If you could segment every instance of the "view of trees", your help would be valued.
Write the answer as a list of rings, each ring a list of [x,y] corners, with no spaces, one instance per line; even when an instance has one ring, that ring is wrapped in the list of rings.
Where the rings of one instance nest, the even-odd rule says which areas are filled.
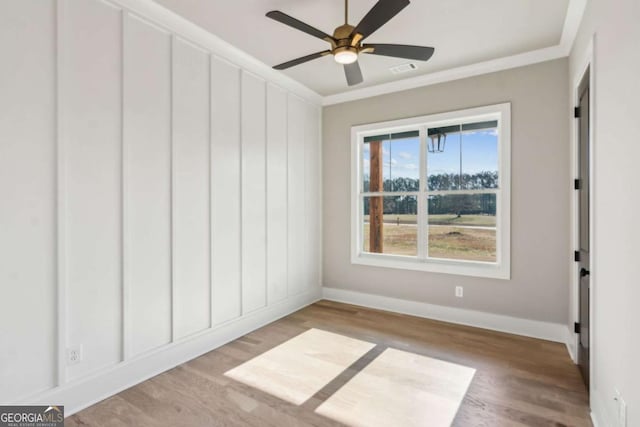
[[[483,214],[488,215],[496,215],[496,199],[494,194],[461,194],[459,195],[435,195],[429,197],[429,214],[475,215]],[[431,191],[460,189],[465,190],[491,189],[498,187],[498,171],[484,171],[474,174],[444,174],[432,175],[428,177],[428,187]],[[417,214],[417,198],[413,196],[384,196],[384,214]],[[392,180],[384,180],[384,191],[411,192],[419,192],[419,180],[411,178],[400,177]],[[368,215],[369,211],[368,198],[365,198],[364,214]],[[369,179],[365,175],[364,187],[365,191],[369,191]]]
[[[411,215],[417,215],[417,200],[416,196],[385,196],[383,202],[384,214]],[[367,197],[364,201],[364,214],[369,215],[369,198]]]
[[[429,196],[428,209],[430,215],[447,214],[455,215],[459,216],[464,215],[496,215],[496,199],[495,194],[463,194],[459,195],[445,195]]]
[[[498,171],[484,171],[474,174],[446,174],[432,175],[428,177],[428,188],[433,191],[444,190],[462,189],[467,190],[485,189],[498,188]]]
[[[465,190],[488,189],[498,188],[498,171],[483,171],[473,174],[444,174],[430,175],[428,178],[428,188],[432,191],[461,189]],[[386,179],[383,184],[384,191],[410,192],[415,191],[419,191],[419,180],[413,178],[399,177],[392,179]],[[363,184],[365,193],[369,191],[369,177],[365,175]]]

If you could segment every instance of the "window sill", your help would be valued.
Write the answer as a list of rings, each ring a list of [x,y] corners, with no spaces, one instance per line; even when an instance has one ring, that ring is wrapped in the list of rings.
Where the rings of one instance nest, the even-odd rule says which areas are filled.
[[[369,253],[364,253],[352,256],[351,264],[407,270],[428,272],[466,276],[510,280],[510,268],[509,263],[490,263],[473,261],[443,260],[432,259],[422,260],[410,257],[395,255],[381,255]]]

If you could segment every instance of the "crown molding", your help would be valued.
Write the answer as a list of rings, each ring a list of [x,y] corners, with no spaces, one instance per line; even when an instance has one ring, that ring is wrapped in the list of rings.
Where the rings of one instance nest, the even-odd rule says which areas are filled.
[[[321,105],[323,97],[319,94],[296,80],[280,72],[192,22],[186,19],[154,1],[148,0],[106,0],[107,3],[111,3],[122,7],[130,13],[140,16],[158,26],[167,29],[186,40],[203,48],[215,56],[233,64],[238,67],[271,82],[309,102],[316,105]]]
[[[453,68],[409,78],[326,96],[322,97],[322,105],[327,106],[426,86],[480,75],[534,64],[569,56],[582,19],[587,0],[569,0],[567,11],[559,44],[549,47],[505,57],[481,62],[469,65]]]
[[[586,8],[587,0],[570,0],[568,6],[560,42],[560,46],[565,50],[566,56],[570,54],[582,20],[584,12]]]
[[[561,46],[555,46],[506,57],[440,71],[400,80],[327,96],[322,98],[322,105],[327,106],[362,99],[421,87],[490,73],[551,60],[567,56]]]
[[[327,106],[371,97],[480,75],[534,64],[564,57],[569,55],[581,22],[587,0],[569,0],[562,33],[559,44],[545,48],[459,67],[344,92],[324,97],[308,87],[281,72],[275,70],[268,65],[168,9],[153,1],[145,0],[107,0],[151,20],[161,26],[171,28],[187,39],[198,43],[216,55],[246,70],[262,77],[316,105]]]

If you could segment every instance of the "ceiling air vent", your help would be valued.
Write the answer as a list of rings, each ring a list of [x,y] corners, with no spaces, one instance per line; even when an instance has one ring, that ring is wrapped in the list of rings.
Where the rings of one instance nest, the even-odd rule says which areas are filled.
[[[416,64],[412,63],[407,63],[398,66],[392,67],[391,66],[390,71],[394,74],[400,74],[412,71],[417,69],[418,68]]]

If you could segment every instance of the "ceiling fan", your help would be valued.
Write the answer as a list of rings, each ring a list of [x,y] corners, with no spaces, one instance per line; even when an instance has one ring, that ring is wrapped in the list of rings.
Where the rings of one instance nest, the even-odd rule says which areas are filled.
[[[434,54],[434,48],[421,46],[390,44],[363,44],[362,41],[388,22],[403,9],[410,4],[410,0],[379,0],[364,17],[356,27],[348,24],[348,0],[345,0],[345,24],[336,28],[331,36],[280,11],[269,11],[266,16],[279,22],[326,41],[332,45],[330,49],[308,55],[274,66],[274,69],[283,70],[331,54],[336,62],[343,65],[348,86],[359,84],[364,80],[358,61],[359,54],[368,54],[388,56],[423,61],[427,61]]]

